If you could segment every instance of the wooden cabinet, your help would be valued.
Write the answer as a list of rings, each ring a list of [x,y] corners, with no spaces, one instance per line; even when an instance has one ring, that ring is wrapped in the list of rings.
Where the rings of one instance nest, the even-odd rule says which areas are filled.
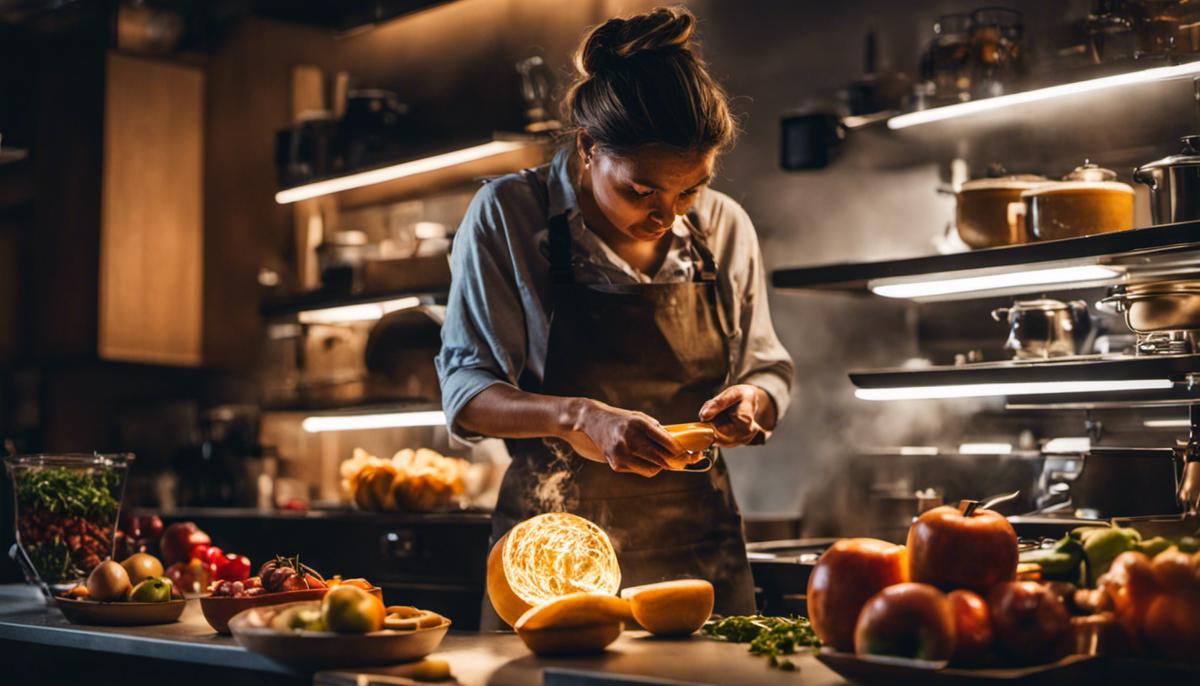
[[[107,360],[193,366],[203,361],[203,271],[204,249],[203,186],[204,77],[198,68],[114,54],[107,57],[101,202],[98,325],[98,355]]]

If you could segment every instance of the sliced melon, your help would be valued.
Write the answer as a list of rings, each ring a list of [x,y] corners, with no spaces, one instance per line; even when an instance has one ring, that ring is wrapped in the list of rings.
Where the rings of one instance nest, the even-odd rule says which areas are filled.
[[[628,621],[631,617],[629,603],[625,600],[612,595],[597,593],[582,592],[567,595],[529,610],[520,617],[514,625],[514,629],[535,631],[549,629],[566,629]]]
[[[574,655],[604,652],[602,651],[619,637],[624,628],[624,623],[617,621],[578,627],[539,630],[517,629],[518,636],[534,654],[541,656]]]
[[[627,588],[621,592],[621,597],[628,600],[633,617],[643,628],[656,635],[688,635],[701,628],[711,615],[714,604],[714,591],[711,582],[695,579],[683,579]]]

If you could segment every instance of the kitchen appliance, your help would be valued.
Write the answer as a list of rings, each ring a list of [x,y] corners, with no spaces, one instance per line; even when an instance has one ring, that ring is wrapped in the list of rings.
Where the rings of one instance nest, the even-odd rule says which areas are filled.
[[[1078,517],[1099,518],[1174,515],[1180,512],[1178,497],[1178,457],[1174,449],[1112,448],[1094,447],[1084,455],[1081,471],[1070,486],[1071,506]]]
[[[340,134],[346,167],[353,169],[389,161],[397,156],[408,129],[408,106],[400,101],[395,93],[379,89],[361,89],[348,92],[345,114],[341,121]]]
[[[759,612],[768,615],[807,615],[805,597],[809,577],[821,554],[839,539],[835,538],[804,538],[766,541],[747,543],[746,547],[757,596],[756,602]]]
[[[1008,323],[1010,332],[1003,348],[1013,353],[1014,359],[1023,360],[1070,356],[1076,354],[1076,344],[1077,334],[1088,320],[1088,307],[1085,301],[1073,301],[1067,304],[1050,298],[1025,301],[1016,301],[1012,306],[993,310],[991,314],[996,321]]]
[[[1126,324],[1137,336],[1136,354],[1180,354],[1200,351],[1200,288],[1200,280],[1174,280],[1142,284],[1119,285],[1111,288],[1108,296],[1097,304],[1098,309],[1122,314]]]
[[[1183,151],[1179,154],[1170,156],[1142,165],[1133,174],[1134,180],[1149,187],[1150,191],[1153,222],[1157,225],[1200,219],[1200,134],[1182,137]]]
[[[985,248],[1025,243],[1027,237],[1021,212],[1014,211],[1020,207],[1022,193],[1048,182],[1046,178],[1034,175],[1011,175],[992,178],[975,179],[965,182],[956,194],[956,227],[959,235],[966,244],[973,248]]]
[[[1042,184],[1022,193],[1027,234],[1030,240],[1052,240],[1133,229],[1133,214],[1134,190],[1127,184],[1116,181],[1116,173],[1086,161],[1064,177],[1062,181]]]

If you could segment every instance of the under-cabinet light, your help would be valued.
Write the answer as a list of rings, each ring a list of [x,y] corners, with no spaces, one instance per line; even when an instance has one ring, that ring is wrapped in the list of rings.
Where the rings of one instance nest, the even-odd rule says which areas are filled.
[[[478,145],[389,166],[318,181],[276,192],[275,199],[278,204],[286,204],[398,179],[502,154],[524,147],[526,143],[515,141],[494,141]]]
[[[857,389],[855,394],[858,399],[878,401],[944,399],[997,396],[1013,396],[1153,390],[1165,390],[1173,387],[1171,379],[1134,379],[1128,380],[983,383],[979,384],[922,386],[916,387],[864,388]]]
[[[1048,440],[1042,448],[1042,452],[1049,454],[1061,454],[1084,453],[1088,452],[1091,448],[1091,439],[1087,437],[1061,437]]]
[[[298,315],[299,322],[305,324],[334,324],[377,320],[390,313],[419,306],[422,301],[417,297],[406,297],[392,300],[301,311]]]
[[[961,277],[899,283],[892,280],[869,282],[868,287],[877,295],[892,298],[919,298],[1032,286],[1046,286],[1109,280],[1119,276],[1119,272],[1113,269],[1096,265],[1085,265],[994,274],[979,276]]]
[[[1006,455],[1012,453],[1012,445],[1007,443],[963,443],[958,448],[958,453],[962,455]]]
[[[304,419],[301,426],[307,433],[314,433],[334,431],[399,428],[445,426],[446,419],[443,411],[420,411],[414,412],[330,416],[311,416]]]
[[[1191,428],[1191,420],[1184,418],[1178,419],[1161,419],[1145,420],[1142,425],[1147,428]]]
[[[1175,79],[1200,74],[1200,61],[1184,64],[1146,69],[1132,72],[993,97],[938,107],[899,115],[889,119],[886,125],[894,130],[1025,104],[1115,87]]]

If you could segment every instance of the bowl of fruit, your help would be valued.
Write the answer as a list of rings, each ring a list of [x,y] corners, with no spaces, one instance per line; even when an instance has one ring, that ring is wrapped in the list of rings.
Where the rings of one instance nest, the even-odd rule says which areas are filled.
[[[100,563],[113,556],[115,532],[129,464],[134,457],[130,454],[96,454],[33,455],[13,456],[4,459],[14,493],[16,536],[10,555],[20,563],[29,582],[38,584],[49,598],[81,583]]]
[[[235,616],[229,623],[235,640],[246,649],[296,668],[309,669],[387,665],[418,660],[435,651],[450,628],[450,620],[434,612],[407,606],[385,607],[379,598],[359,588],[344,584],[329,590],[320,600],[292,602],[277,606],[251,608]],[[449,673],[437,675],[441,679],[449,678]],[[428,661],[427,669],[436,666]]]
[[[302,563],[298,556],[278,556],[262,565],[256,575],[240,580],[220,580],[212,582],[210,594],[200,597],[201,609],[206,620],[218,633],[230,634],[229,622],[232,617],[250,608],[272,606],[295,602],[320,600],[331,588],[344,585],[358,588],[378,598],[382,599],[382,590],[363,579],[342,579],[338,577],[327,579],[311,567]]]
[[[136,553],[119,564],[111,560],[102,561],[90,573],[85,584],[80,584],[54,599],[66,619],[72,623],[120,626],[163,624],[177,621],[184,610],[186,600],[170,580],[163,575],[163,566],[158,559],[146,553]]]

